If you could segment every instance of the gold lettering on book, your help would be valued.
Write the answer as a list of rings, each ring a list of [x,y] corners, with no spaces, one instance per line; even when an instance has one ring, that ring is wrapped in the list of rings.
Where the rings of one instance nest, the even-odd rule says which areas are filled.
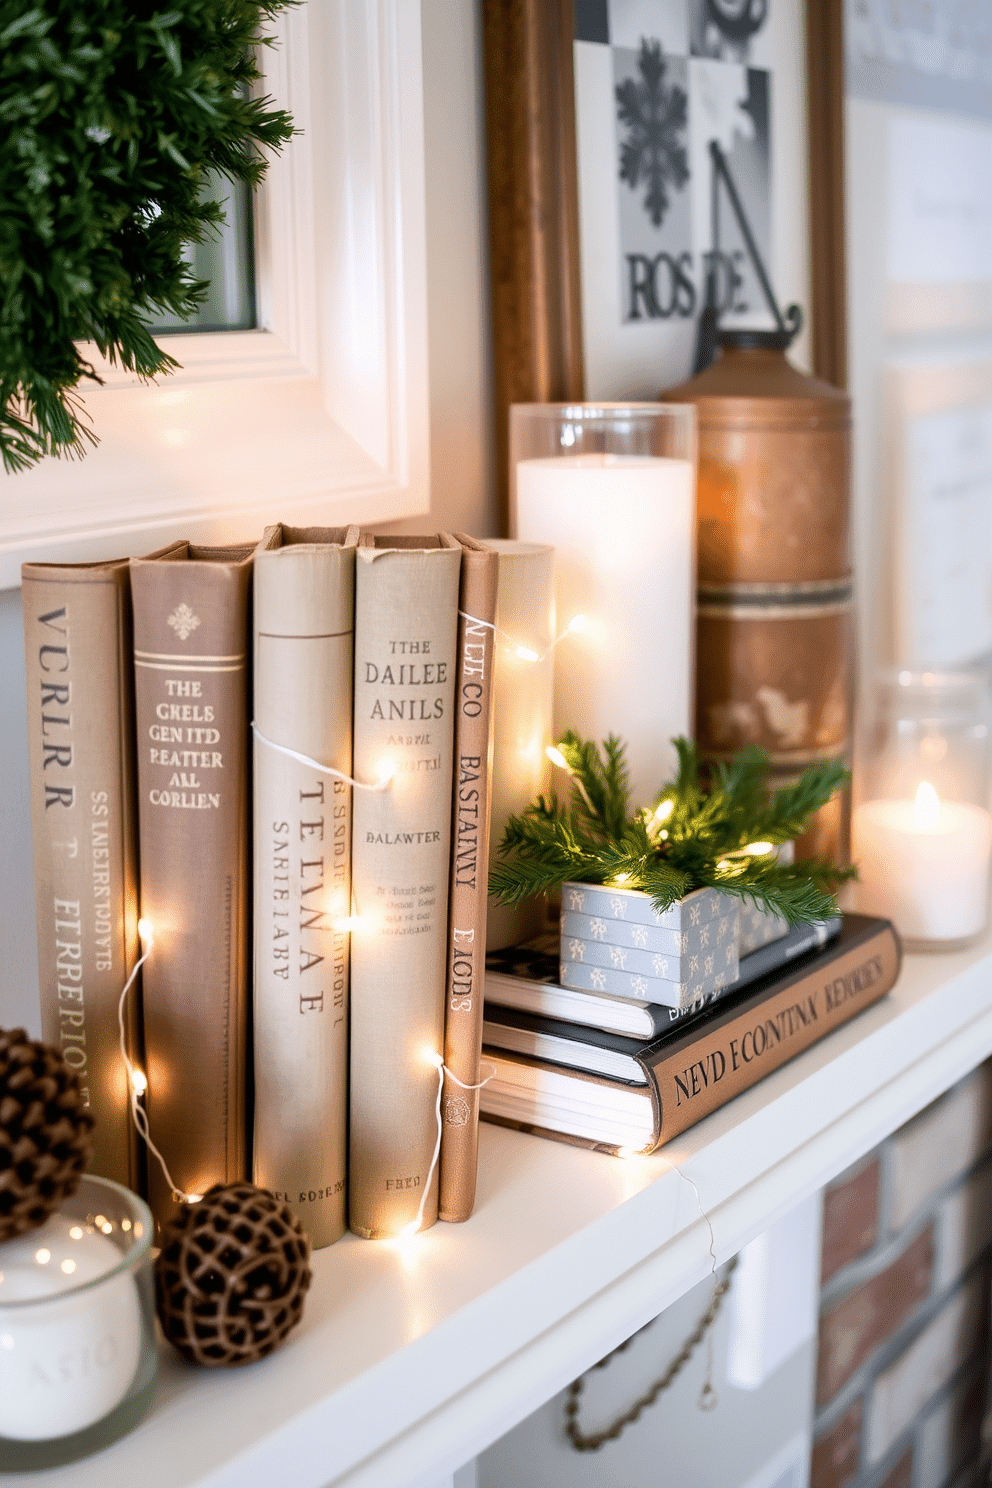
[[[80,1079],[87,1106],[89,1103],[88,1080],[88,1058],[85,1030],[85,992],[82,961],[82,919],[80,901],[54,898],[57,991],[59,1018],[59,1043],[64,1058]]]

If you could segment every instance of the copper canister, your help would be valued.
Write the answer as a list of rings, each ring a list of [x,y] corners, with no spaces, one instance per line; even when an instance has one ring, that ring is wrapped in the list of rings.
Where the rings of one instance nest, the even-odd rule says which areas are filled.
[[[761,744],[770,754],[777,785],[797,777],[808,763],[827,758],[850,759],[853,697],[852,584],[850,558],[850,401],[842,392],[795,369],[785,357],[786,332],[720,332],[720,358],[699,376],[659,395],[666,401],[692,401],[697,405],[699,434],[696,736],[703,754],[725,760],[744,746]],[[847,857],[850,808],[843,802],[826,810],[802,846],[838,861]]]

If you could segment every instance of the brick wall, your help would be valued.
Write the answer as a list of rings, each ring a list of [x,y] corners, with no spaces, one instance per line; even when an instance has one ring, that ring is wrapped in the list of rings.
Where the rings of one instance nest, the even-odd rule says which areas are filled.
[[[811,1488],[954,1488],[972,1482],[986,1387],[985,1351],[992,1238],[992,1061],[978,1069],[829,1186],[824,1195],[821,1311],[819,1331],[815,1428]]]

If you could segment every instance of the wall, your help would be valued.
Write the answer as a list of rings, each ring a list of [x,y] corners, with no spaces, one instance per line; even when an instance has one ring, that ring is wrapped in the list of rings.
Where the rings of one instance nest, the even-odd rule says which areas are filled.
[[[975,1458],[986,1385],[986,1349],[990,1246],[992,1235],[992,1068],[986,1063],[829,1186],[824,1197],[821,1312],[818,1349],[816,1442],[813,1450],[811,1488],[939,1488],[958,1483]]]
[[[423,11],[432,507],[431,517],[394,525],[387,530],[457,529],[485,536],[496,532],[490,416],[490,374],[485,167],[481,74],[481,21],[479,4],[451,6],[425,0]],[[28,793],[28,770],[20,591],[4,591],[0,593],[0,815],[4,842],[0,862],[0,1026],[26,1025],[36,1036],[40,1030]]]

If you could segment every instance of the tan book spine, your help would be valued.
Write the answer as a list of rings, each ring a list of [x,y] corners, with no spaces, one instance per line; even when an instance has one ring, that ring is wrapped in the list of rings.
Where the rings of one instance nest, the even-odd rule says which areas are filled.
[[[659,1052],[657,1060],[644,1060],[657,1106],[658,1142],[667,1142],[814,1044],[887,993],[896,982],[901,964],[901,948],[897,934],[887,921],[867,922],[865,935],[833,957],[774,986],[766,997],[738,1012],[732,1008],[685,1036],[685,1042]]]
[[[93,1172],[133,1188],[140,1183],[139,1157],[129,1111],[127,1075],[120,1053],[117,1010],[122,988],[139,954],[137,875],[134,806],[133,697],[128,564],[126,560],[78,566],[24,564],[22,576],[42,1037],[60,1050],[80,1079],[95,1119]],[[126,1009],[130,1054],[140,1059],[136,993]]]
[[[439,1218],[453,1223],[468,1219],[474,1207],[477,1175],[479,1090],[468,1088],[479,1083],[488,903],[488,849],[493,750],[492,697],[499,556],[495,550],[458,533],[463,549],[460,594],[454,752],[454,778],[448,948],[448,971],[444,1050],[445,1063],[455,1080],[446,1073],[442,1101],[443,1129],[440,1159]]]
[[[358,529],[296,529],[279,526],[266,533],[254,567],[254,946],[253,1055],[255,1090],[253,1160],[255,1182],[289,1203],[317,1248],[330,1244],[344,1232],[346,1221],[349,939],[346,922],[350,913],[351,786],[273,748],[278,744],[347,776],[351,775],[355,557]]]
[[[248,731],[247,700],[251,547],[207,548],[183,543],[158,558],[132,560],[141,910],[154,929],[154,947],[143,969],[143,1003],[148,1090],[146,1097],[151,1133],[179,1190],[200,1195],[213,1184],[243,1179],[248,1174],[245,1077],[248,976]],[[149,1162],[149,1198],[159,1224],[175,1212],[175,1200],[156,1162]]]
[[[437,1215],[437,1173],[427,1185],[437,1134],[438,1059],[443,1051],[458,605],[461,547],[452,537],[361,538],[356,563],[354,768],[355,780],[373,783],[387,766],[393,772],[389,787],[383,791],[355,790],[353,809],[353,907],[357,918],[351,944],[351,1046],[349,1224],[355,1232],[370,1239],[394,1236],[411,1223],[433,1224]]]

